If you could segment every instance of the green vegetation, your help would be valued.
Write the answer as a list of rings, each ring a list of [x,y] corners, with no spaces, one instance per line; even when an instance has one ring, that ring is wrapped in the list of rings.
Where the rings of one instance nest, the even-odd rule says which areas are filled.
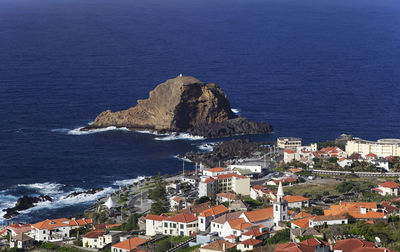
[[[93,222],[97,224],[107,223],[108,218],[105,212],[103,211],[100,212],[100,213],[93,211],[91,212],[86,213],[86,217],[89,218],[93,219]]]
[[[263,203],[257,200],[252,199],[250,196],[246,196],[243,200],[244,203],[250,208],[255,208],[259,207],[263,205]]]
[[[201,198],[195,200],[194,204],[196,205],[204,203],[210,201],[210,197],[209,199],[207,196],[204,196],[200,197]]]
[[[130,215],[127,221],[120,226],[115,229],[115,230],[126,231],[132,231],[137,230],[139,229],[138,222],[138,218],[142,215],[138,214],[134,214]]]
[[[272,237],[268,238],[264,240],[263,245],[272,244],[282,243],[289,242],[290,240],[290,229],[284,229],[286,230],[279,231]]]
[[[332,194],[337,194],[336,188],[336,184],[331,184],[327,183],[325,184],[299,184],[284,188],[285,194],[286,195],[307,195],[307,197],[314,197],[324,191],[328,191]]]
[[[39,247],[46,250],[60,252],[78,252],[85,251],[79,249],[67,247],[63,247],[54,243],[46,242],[42,242]]]
[[[169,211],[170,206],[169,202],[167,198],[167,192],[166,194],[165,184],[160,176],[156,176],[155,179],[155,186],[153,189],[149,190],[149,195],[153,202],[151,205],[151,210],[149,211],[153,214],[160,215],[158,214],[164,213]]]
[[[177,244],[182,242],[186,241],[192,237],[182,236],[171,236],[167,238],[160,241],[156,242],[156,246],[155,251],[158,252],[164,252],[173,247]]]

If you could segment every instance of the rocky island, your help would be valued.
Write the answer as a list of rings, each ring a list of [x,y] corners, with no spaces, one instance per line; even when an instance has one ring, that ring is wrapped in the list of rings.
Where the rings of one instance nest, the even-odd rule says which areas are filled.
[[[148,130],[160,133],[184,132],[194,135],[212,138],[225,137],[242,134],[263,134],[272,132],[272,128],[270,124],[265,122],[255,122],[236,115],[232,112],[229,101],[227,97],[220,87],[213,83],[206,84],[193,77],[187,76],[179,76],[158,85],[155,89],[150,92],[148,99],[142,100],[138,100],[136,106],[122,111],[112,112],[109,110],[103,112],[97,116],[93,124],[87,126],[81,129],[83,131],[113,126],[118,127],[125,127],[132,130]]]

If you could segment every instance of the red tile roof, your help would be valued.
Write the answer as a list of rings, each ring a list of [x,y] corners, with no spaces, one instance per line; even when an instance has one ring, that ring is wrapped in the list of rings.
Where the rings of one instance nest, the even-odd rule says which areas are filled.
[[[197,221],[197,217],[194,216],[196,215],[184,213],[180,213],[180,214],[170,217],[167,219],[166,219],[167,221],[183,223],[188,223],[192,222]]]
[[[202,212],[201,212],[199,216],[202,217],[214,216],[219,215],[223,213],[227,213],[228,211],[228,209],[223,205],[217,205],[217,206],[207,209]]]
[[[358,239],[348,239],[344,240],[338,240],[334,246],[334,250],[342,250],[342,252],[353,252],[355,249],[363,247],[368,247],[372,248],[375,247],[375,243],[362,240]]]
[[[231,243],[222,239],[218,240],[217,240],[209,244],[202,247],[201,248],[210,250],[223,251],[224,246],[222,245],[225,244],[225,249],[228,250],[236,246],[236,244]]]
[[[291,149],[285,149],[284,152],[286,152],[284,153],[293,154],[297,152]]]
[[[311,238],[303,241],[299,243],[302,244],[313,247],[320,245],[322,245],[322,244],[326,246],[329,246],[329,244],[325,242],[319,240],[315,238]]]
[[[57,219],[51,220],[47,219],[45,220],[32,225],[34,229],[41,229],[39,230],[47,229],[51,229],[59,227],[63,227],[70,226],[69,223],[69,221],[68,219]],[[68,222],[68,223],[64,223],[67,222]]]
[[[211,183],[217,180],[215,180],[215,179],[211,177],[208,177],[204,180],[200,182],[203,183],[208,183],[206,184]]]
[[[307,217],[310,217],[311,215],[311,214],[304,212],[300,212],[293,218],[295,219],[299,219]]]
[[[238,230],[242,231],[247,229],[253,226],[253,225],[247,222],[246,222],[244,218],[236,218],[238,219],[233,219],[228,221],[228,222],[232,229]]]
[[[106,232],[103,230],[97,229],[93,231],[91,231],[82,236],[85,238],[97,239],[98,237],[103,236]]]
[[[168,217],[164,216],[162,216],[149,214],[146,216],[146,220],[150,220],[161,221],[168,219]]]
[[[260,229],[258,228],[254,228],[246,232],[242,233],[242,235],[247,236],[259,237],[260,236],[266,234],[266,232],[260,232]]]
[[[308,201],[309,199],[304,197],[300,195],[296,195],[292,196],[290,195],[288,195],[283,198],[289,203],[299,202]]]
[[[128,239],[119,243],[112,245],[112,247],[118,248],[130,251],[136,249],[136,247],[142,244],[147,242],[147,240],[142,238],[137,237],[133,237],[133,238]]]
[[[211,168],[206,171],[208,172],[222,172],[227,171],[227,169],[219,167],[215,167],[217,168]]]
[[[241,242],[240,243],[240,244],[249,245],[255,246],[256,245],[260,244],[262,241],[254,239],[248,239],[246,240],[245,240]]]
[[[400,184],[397,183],[392,181],[389,181],[379,184],[380,187],[383,187],[392,189],[399,188],[400,186]]]
[[[253,211],[245,212],[244,214],[250,222],[257,222],[273,218],[273,207],[268,207],[270,208],[266,208],[258,209]]]

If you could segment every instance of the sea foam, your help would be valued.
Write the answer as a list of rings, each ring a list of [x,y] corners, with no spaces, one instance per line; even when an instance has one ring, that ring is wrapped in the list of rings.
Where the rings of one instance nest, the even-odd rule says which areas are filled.
[[[164,141],[185,140],[204,140],[205,138],[201,136],[194,136],[187,133],[180,133],[178,134],[174,132],[164,137],[158,137],[154,138],[155,140]]]

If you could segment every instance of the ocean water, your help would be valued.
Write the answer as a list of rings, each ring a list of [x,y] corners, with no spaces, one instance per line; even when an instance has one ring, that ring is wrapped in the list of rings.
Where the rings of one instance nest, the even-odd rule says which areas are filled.
[[[48,194],[55,199],[54,203],[40,205],[12,220],[32,222],[47,218],[68,216],[79,212],[99,198],[135,177],[178,172],[183,162],[173,157],[177,154],[198,149],[203,143],[216,141],[212,139],[175,138],[117,130],[111,130],[88,134],[76,134],[76,129],[93,121],[96,115],[105,109],[122,110],[135,105],[137,99],[147,98],[148,92],[158,84],[181,73],[194,76],[205,82],[214,82],[221,86],[228,96],[232,106],[243,116],[254,120],[267,121],[273,125],[275,134],[250,137],[257,140],[272,140],[279,136],[299,136],[306,142],[332,139],[344,132],[372,140],[385,137],[400,137],[399,111],[400,75],[400,2],[396,0],[242,0],[194,1],[172,0],[0,0],[0,209],[10,206],[22,195]],[[83,199],[63,200],[70,191],[89,189],[93,187],[105,187],[105,193]]]

